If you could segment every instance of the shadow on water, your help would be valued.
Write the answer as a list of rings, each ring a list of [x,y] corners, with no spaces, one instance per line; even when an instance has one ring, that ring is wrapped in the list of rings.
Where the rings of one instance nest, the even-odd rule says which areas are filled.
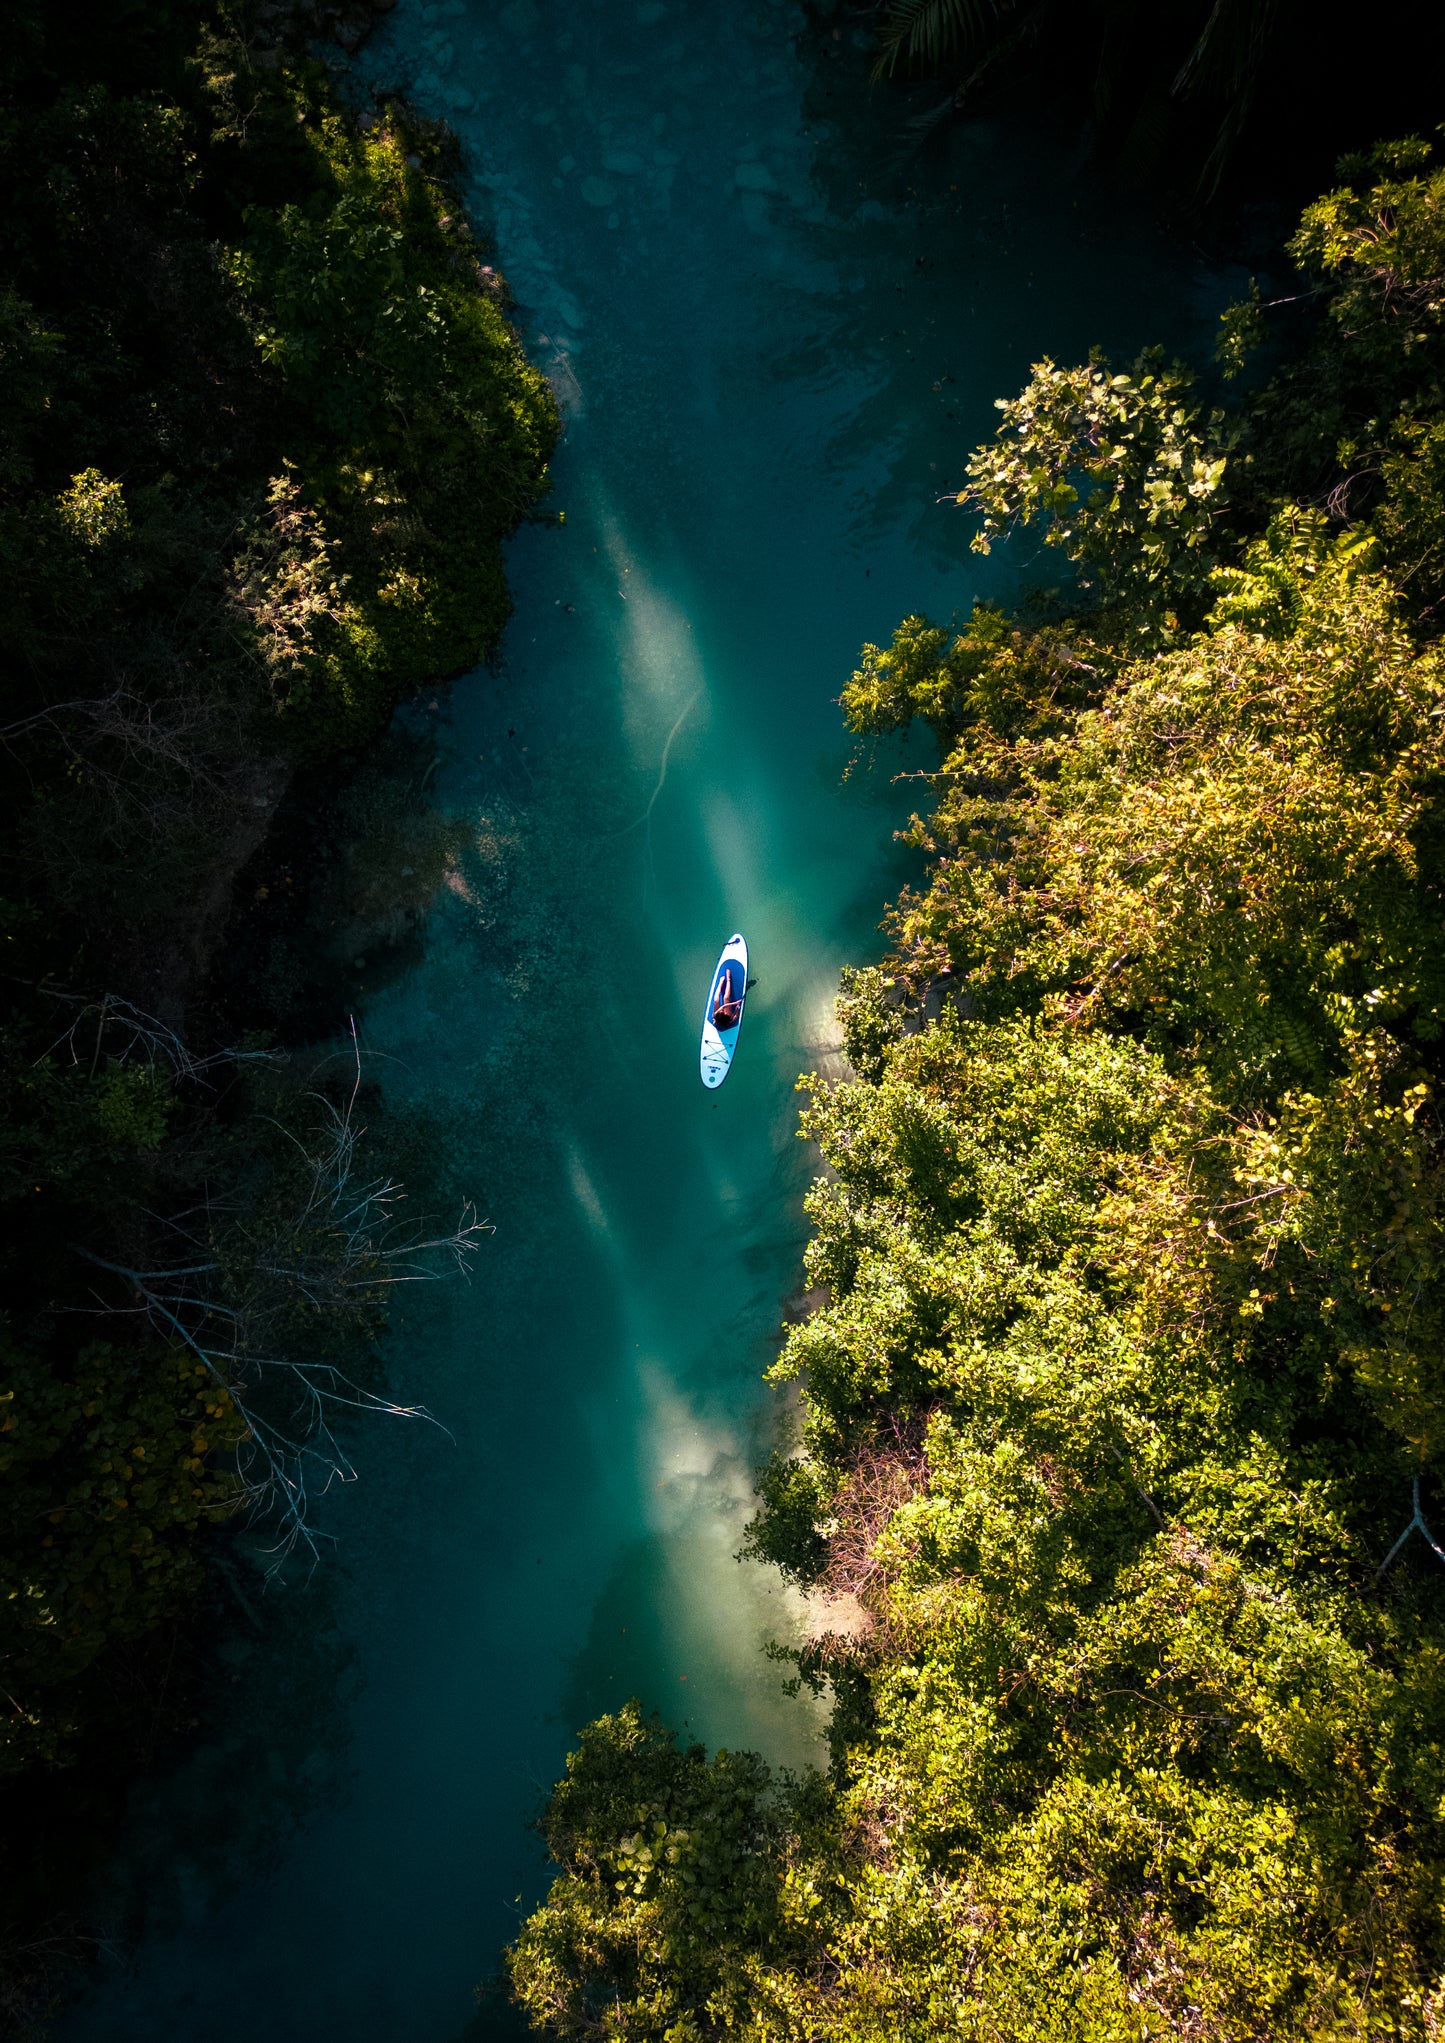
[[[740,1664],[724,1601],[721,1634],[698,1626],[690,1606],[699,1576],[713,1576],[726,1597],[726,1569],[736,1547],[736,1528],[730,1514],[716,1538],[660,1533],[635,1541],[621,1554],[596,1599],[587,1638],[570,1665],[556,1714],[569,1738],[594,1717],[617,1710],[634,1697],[657,1711],[684,1737],[697,1735],[689,1692],[713,1697],[735,1691],[736,1701],[758,1720],[772,1716],[775,1757],[804,1761],[817,1755],[813,1739],[797,1734],[791,1700],[783,1694],[784,1675],[761,1655]],[[771,1580],[763,1595],[776,1598],[780,1609],[774,1623],[760,1625],[757,1643],[789,1628],[786,1585]]]
[[[73,1869],[92,1863],[99,1884],[86,1912],[103,1914],[102,1971],[125,1969],[127,1951],[150,1937],[169,1937],[188,1921],[208,1920],[244,1889],[274,1871],[298,1830],[344,1804],[352,1785],[353,1716],[362,1682],[353,1629],[340,1619],[341,1576],[291,1590],[265,1581],[266,1557],[227,1537],[210,1556],[205,1589],[185,1626],[164,1627],[138,1645],[135,1666],[116,1655],[111,1670],[117,1727],[124,1735],[151,1716],[150,1773],[131,1790],[124,1816],[125,1854],[106,1874],[96,1848],[112,1845],[121,1819],[103,1797],[112,1769],[103,1766],[94,1785],[86,1751],[47,1804],[51,1834],[32,1871],[47,1886],[56,1921],[68,1919],[76,1905]]]
[[[234,910],[215,975],[215,991],[230,1029],[276,1029],[287,1042],[312,1042],[330,1035],[365,998],[416,967],[424,952],[427,920],[466,835],[465,824],[426,796],[440,757],[430,714],[421,708],[383,735],[362,755],[298,773],[284,798],[263,845],[236,882]]]
[[[294,1831],[342,1804],[352,1785],[353,1716],[362,1680],[357,1647],[342,1614],[342,1585],[336,1580],[267,1591],[256,1570],[246,1570],[245,1612],[216,1649],[214,1672],[199,1699],[201,1742],[174,1775],[143,1787],[132,1802],[130,1860],[119,1930],[128,1941],[156,1931],[167,1933],[185,1916],[208,1913],[274,1870]],[[247,1564],[236,1555],[221,1562],[222,1578],[233,1585]]]
[[[520,2010],[511,2003],[504,1976],[500,1973],[477,1990],[477,2013],[450,2043],[522,2043],[522,2039],[534,2038],[536,2034]]]

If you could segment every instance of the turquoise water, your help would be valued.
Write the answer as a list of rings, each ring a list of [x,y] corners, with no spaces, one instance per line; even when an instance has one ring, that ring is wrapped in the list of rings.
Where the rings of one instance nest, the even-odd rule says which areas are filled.
[[[695,1735],[802,1765],[819,1750],[816,1707],[787,1697],[762,1642],[797,1635],[799,1604],[779,1580],[733,1559],[749,1509],[750,1471],[781,1419],[760,1381],[799,1278],[808,1154],[794,1136],[798,1072],[838,1069],[831,1001],[840,963],[878,955],[877,919],[911,867],[892,839],[924,754],[854,762],[834,701],[860,646],[918,608],[944,619],[1048,565],[971,557],[962,513],[935,503],[1034,358],[1185,335],[1214,288],[1035,142],[982,126],[900,170],[898,107],[869,99],[856,52],[785,5],[402,4],[357,67],[372,83],[404,82],[465,139],[475,217],[492,231],[529,347],[552,375],[569,420],[550,505],[566,522],[526,526],[510,548],[516,610],[497,663],[406,713],[440,748],[427,795],[467,821],[468,845],[433,910],[423,956],[373,983],[359,1014],[367,1054],[391,1101],[423,1112],[443,1170],[493,1222],[471,1285],[413,1294],[389,1344],[393,1390],[426,1403],[449,1429],[375,1421],[353,1443],[361,1478],[321,1507],[339,1546],[314,1580],[248,1602],[200,1751],[138,1798],[112,1896],[117,1925],[137,1938],[62,2030],[69,2043],[309,2038],[418,2043],[508,2031],[507,2010],[471,2000],[545,1875],[527,1826],[580,1723],[634,1694]],[[698,1083],[697,1032],[714,957],[733,929],[747,934],[756,978],[734,1071],[718,1096]]]

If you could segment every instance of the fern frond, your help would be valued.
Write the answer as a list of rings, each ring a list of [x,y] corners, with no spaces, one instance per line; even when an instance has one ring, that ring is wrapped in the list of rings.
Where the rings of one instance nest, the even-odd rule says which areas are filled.
[[[1007,8],[1008,0],[953,0],[888,0],[880,26],[879,51],[872,70],[875,78],[894,74],[900,63],[934,68],[958,52],[970,53],[983,45]]]
[[[1215,0],[1200,34],[1174,81],[1173,94],[1182,98],[1201,86],[1212,86],[1226,97],[1226,110],[1197,183],[1197,195],[1206,202],[1214,198],[1230,158],[1248,118],[1261,65],[1278,10],[1278,0]]]
[[[1278,6],[1278,0],[1215,0],[1203,27],[1175,79],[1172,90],[1176,96],[1187,96],[1199,84],[1212,84],[1229,93],[1247,95],[1252,88]]]

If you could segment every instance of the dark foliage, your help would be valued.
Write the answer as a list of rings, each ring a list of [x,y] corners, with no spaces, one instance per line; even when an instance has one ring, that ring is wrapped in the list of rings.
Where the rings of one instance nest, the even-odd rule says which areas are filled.
[[[506,618],[499,541],[539,497],[558,422],[546,383],[525,360],[455,194],[455,142],[397,105],[352,114],[307,46],[302,11],[189,0],[65,8],[18,0],[0,42],[0,685],[0,1019],[0,1270],[6,1306],[0,1345],[0,1771],[22,1776],[27,1835],[55,1770],[76,1763],[93,1783],[98,1740],[122,1771],[156,1743],[125,1728],[132,1687],[139,1721],[180,1725],[124,1673],[175,1626],[204,1581],[210,1530],[244,1503],[279,1511],[281,1544],[307,1540],[305,1477],[336,1462],[328,1415],[336,1393],[383,1405],[368,1359],[387,1286],[439,1251],[466,1252],[472,1221],[436,1235],[399,1224],[394,1181],[365,1159],[359,1074],[330,1067],[317,1079],[267,1046],[288,1002],[251,988],[246,1010],[205,985],[239,871],[260,852],[291,779],[328,774],[353,917],[394,915],[370,766],[344,785],[403,693],[473,666]],[[84,1941],[48,1933],[52,1873],[22,1855],[0,1890],[0,1944],[14,1953],[16,2013]],[[412,909],[438,881],[447,846],[406,844]],[[373,865],[351,869],[369,832]]]
[[[1440,10],[1419,0],[1393,0],[1367,27],[1328,20],[1303,0],[1185,0],[1172,6],[1127,0],[878,0],[874,76],[893,81],[928,79],[934,95],[926,111],[912,118],[920,140],[953,115],[1005,108],[1040,113],[1086,144],[1092,163],[1191,207],[1251,204],[1261,190],[1303,197],[1326,179],[1341,148],[1365,148],[1381,133],[1434,125],[1445,46]]]

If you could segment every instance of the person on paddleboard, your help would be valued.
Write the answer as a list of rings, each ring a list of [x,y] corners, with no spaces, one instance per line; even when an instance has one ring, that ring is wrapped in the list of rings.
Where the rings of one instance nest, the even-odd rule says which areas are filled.
[[[738,1024],[742,1015],[743,997],[733,963],[729,962],[719,976],[711,1017],[713,1026],[720,1031],[730,1029]]]

